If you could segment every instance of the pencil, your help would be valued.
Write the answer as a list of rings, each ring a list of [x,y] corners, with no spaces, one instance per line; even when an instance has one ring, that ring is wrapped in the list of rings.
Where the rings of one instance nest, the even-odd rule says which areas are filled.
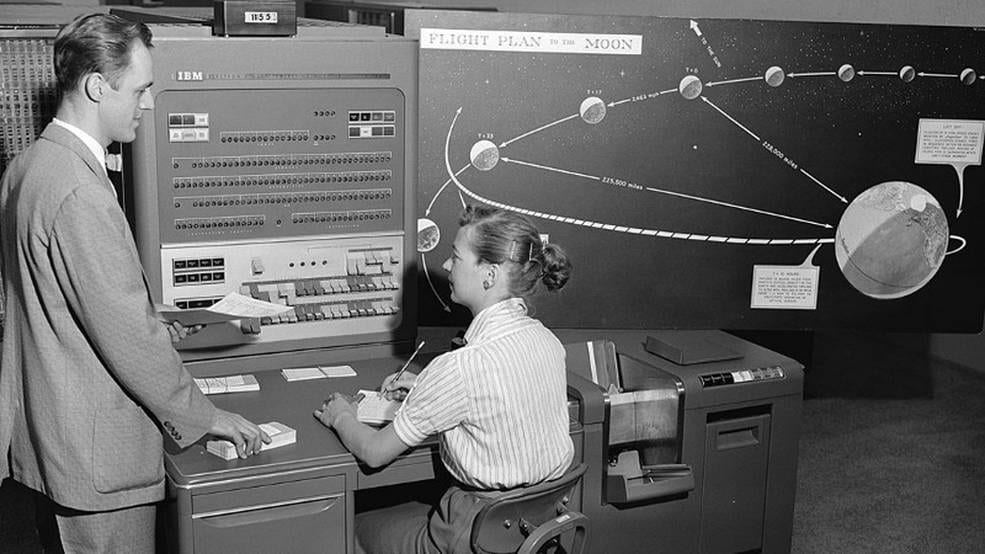
[[[426,342],[422,340],[412,354],[396,374],[394,378],[391,380],[391,384],[397,382],[419,352]],[[384,394],[382,390],[380,394]]]

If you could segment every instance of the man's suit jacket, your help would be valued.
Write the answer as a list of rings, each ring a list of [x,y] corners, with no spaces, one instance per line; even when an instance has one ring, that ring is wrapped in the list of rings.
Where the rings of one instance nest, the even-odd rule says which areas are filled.
[[[6,315],[0,376],[0,478],[12,475],[16,480],[43,493],[62,506],[99,512],[163,499],[164,479],[161,427],[183,448],[207,433],[216,410],[195,385],[172,346],[167,332],[155,316],[130,230],[103,168],[82,141],[65,128],[51,123],[36,142],[11,164],[0,185],[0,242],[3,250],[1,271],[6,291]]]

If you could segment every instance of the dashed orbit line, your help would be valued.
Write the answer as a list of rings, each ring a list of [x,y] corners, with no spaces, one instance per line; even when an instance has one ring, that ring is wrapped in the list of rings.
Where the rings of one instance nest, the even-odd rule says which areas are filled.
[[[769,239],[763,238],[732,237],[691,233],[685,233],[623,226],[580,219],[523,208],[486,198],[468,189],[455,178],[456,185],[462,192],[480,202],[496,207],[532,217],[591,228],[636,235],[704,242],[746,245],[799,245],[828,244],[834,242],[834,238]]]

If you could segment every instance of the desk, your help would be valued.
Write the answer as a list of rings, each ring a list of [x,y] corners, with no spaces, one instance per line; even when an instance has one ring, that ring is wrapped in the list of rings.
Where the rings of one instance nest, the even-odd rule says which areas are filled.
[[[226,461],[205,451],[204,440],[181,452],[169,452],[165,459],[168,478],[169,550],[180,552],[353,552],[352,522],[354,515],[354,490],[433,477],[434,442],[407,453],[383,471],[371,471],[359,465],[333,432],[315,419],[312,413],[331,392],[378,387],[384,376],[401,366],[400,359],[387,358],[349,362],[359,375],[352,377],[287,382],[277,368],[253,373],[261,386],[258,392],[213,395],[209,397],[220,408],[245,415],[257,424],[276,420],[297,430],[297,443],[264,452],[244,460]]]
[[[286,382],[278,369],[252,372],[260,383],[260,391],[209,396],[219,408],[239,413],[257,423],[278,421],[297,430],[297,443],[264,452],[246,459],[226,461],[205,451],[204,440],[180,452],[167,452],[165,459],[168,481],[167,519],[168,551],[184,553],[259,553],[354,552],[355,491],[434,478],[437,463],[437,441],[430,441],[406,453],[382,470],[372,470],[357,463],[332,431],[316,420],[311,414],[331,392],[378,388],[384,377],[399,368],[404,361],[398,358],[380,358],[347,362],[359,375],[352,377]],[[409,369],[416,372],[430,357],[422,356]],[[572,423],[573,439],[581,432],[578,424]],[[580,456],[581,442],[576,440],[576,456]]]

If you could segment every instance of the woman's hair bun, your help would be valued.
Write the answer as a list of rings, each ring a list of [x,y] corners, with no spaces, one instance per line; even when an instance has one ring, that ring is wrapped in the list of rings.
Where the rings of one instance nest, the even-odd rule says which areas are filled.
[[[566,284],[570,277],[572,267],[569,259],[561,247],[549,243],[543,246],[541,254],[542,260],[542,272],[541,281],[549,291],[554,291],[559,290]]]

